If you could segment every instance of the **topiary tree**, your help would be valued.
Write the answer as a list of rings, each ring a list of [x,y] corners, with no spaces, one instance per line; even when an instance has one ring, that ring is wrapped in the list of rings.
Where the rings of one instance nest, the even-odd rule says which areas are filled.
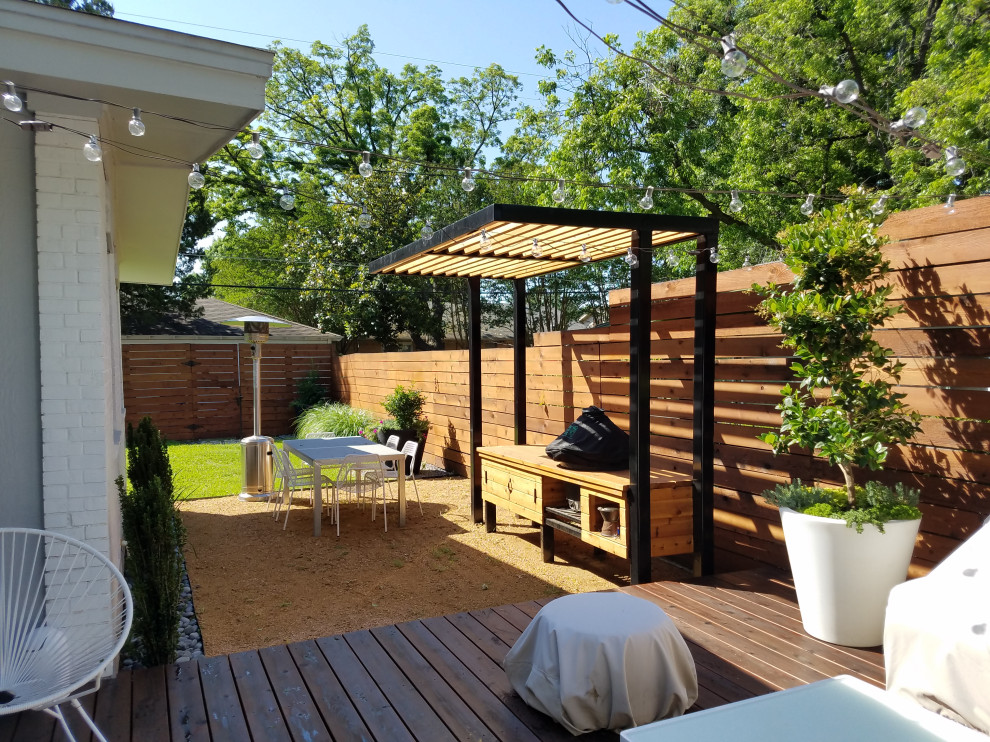
[[[902,401],[905,395],[894,391],[904,365],[874,338],[874,332],[904,308],[888,303],[893,288],[883,281],[890,268],[880,249],[887,239],[879,235],[866,210],[847,202],[822,211],[809,221],[789,227],[780,236],[785,248],[785,262],[796,275],[791,287],[770,285],[752,287],[763,298],[757,313],[784,336],[783,345],[792,349],[797,359],[791,366],[799,383],[784,385],[778,408],[783,416],[779,431],[759,436],[779,454],[799,445],[825,457],[842,472],[848,509],[857,508],[856,467],[878,470],[886,460],[889,445],[908,441],[919,429],[920,415],[909,410]]]

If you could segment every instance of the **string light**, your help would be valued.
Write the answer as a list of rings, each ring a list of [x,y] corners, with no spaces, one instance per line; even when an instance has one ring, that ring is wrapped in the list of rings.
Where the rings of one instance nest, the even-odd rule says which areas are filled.
[[[730,212],[737,213],[743,209],[743,203],[739,197],[739,190],[731,190],[731,199],[728,207]]]
[[[896,132],[904,130],[911,130],[918,129],[926,123],[928,114],[926,109],[920,106],[908,109],[904,116],[891,124],[891,130]]]
[[[750,270],[752,269],[752,265],[750,259],[749,253],[746,253],[744,259],[742,266],[744,268]]]
[[[747,55],[736,48],[736,34],[733,32],[721,38],[720,42],[723,50],[723,56],[721,62],[721,70],[723,74],[730,78],[736,78],[741,76],[745,71],[748,61]]]
[[[532,256],[538,258],[542,257],[542,250],[540,246],[538,238],[532,238],[532,247],[531,252]]]
[[[811,216],[814,211],[814,204],[815,194],[808,194],[805,201],[800,208],[801,213],[806,216]]]
[[[886,209],[886,203],[888,199],[888,195],[884,194],[879,197],[870,207],[870,211],[877,216],[881,215]]]
[[[947,214],[955,214],[955,206],[956,194],[952,193],[948,195],[944,208],[947,209]]]
[[[359,228],[364,229],[370,228],[372,221],[371,215],[369,213],[366,205],[362,204],[362,212],[358,218],[358,224]]]
[[[580,259],[582,263],[586,263],[590,262],[591,258],[588,252],[586,244],[581,244],[581,250]]]
[[[255,160],[261,159],[264,155],[264,150],[260,143],[260,133],[254,132],[252,135],[252,140],[245,148],[246,151],[251,158]]]
[[[198,190],[204,187],[205,183],[205,177],[201,174],[198,163],[192,165],[192,169],[187,178],[189,187],[194,190]]]
[[[716,246],[710,250],[709,255],[709,261],[713,264],[718,264],[720,259],[719,252]]]
[[[425,240],[429,240],[433,235],[434,231],[431,225],[431,218],[426,218],[424,225],[421,229],[420,232],[421,239]]]
[[[362,161],[358,168],[358,171],[361,176],[368,179],[373,173],[373,168],[370,162],[371,153],[367,150],[362,153]]]
[[[92,162],[100,162],[103,156],[102,149],[95,135],[91,135],[83,147],[83,152],[86,159]]]
[[[481,233],[479,237],[479,243],[482,248],[486,248],[490,247],[491,243],[491,239],[486,229],[482,229]]]
[[[631,269],[637,268],[639,264],[638,258],[633,252],[632,246],[631,245],[627,247],[627,251],[623,258],[623,259]]]
[[[643,196],[638,203],[643,210],[651,210],[654,206],[654,201],[652,195],[654,191],[654,187],[648,186]]]
[[[962,175],[966,169],[965,161],[959,156],[957,147],[951,146],[945,150],[946,163],[945,168],[946,174],[955,177]]]
[[[472,172],[471,168],[464,168],[464,176],[461,182],[462,189],[466,192],[472,192],[476,186],[476,181],[472,176]]]
[[[132,116],[128,123],[128,130],[131,135],[137,137],[145,136],[146,126],[141,117],[140,108],[132,108]]]
[[[13,82],[7,81],[5,83],[7,87],[6,92],[3,93],[2,98],[4,107],[13,112],[18,112],[22,110],[23,106],[23,101],[17,94]]]
[[[566,181],[559,179],[557,188],[552,192],[551,196],[553,201],[558,204],[563,203],[566,198],[566,193],[564,185]]]
[[[286,191],[279,199],[279,206],[286,211],[291,211],[295,206],[295,196],[290,191]]]
[[[853,102],[858,99],[860,90],[858,85],[853,79],[846,79],[833,86],[821,86],[818,93],[827,98],[832,98],[843,104],[848,104]]]

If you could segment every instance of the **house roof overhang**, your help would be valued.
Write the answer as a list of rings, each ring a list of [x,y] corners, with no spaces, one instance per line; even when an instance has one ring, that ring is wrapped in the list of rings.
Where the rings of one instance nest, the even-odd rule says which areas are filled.
[[[651,232],[650,247],[654,248],[717,232],[717,222],[710,218],[622,212],[607,212],[573,209],[493,204],[437,231],[428,239],[418,240],[370,263],[369,268],[372,273],[412,274],[438,276],[465,276],[506,279],[528,278],[593,262],[623,255],[632,244],[633,235],[647,230]],[[481,245],[482,229],[490,239],[487,245]],[[538,241],[540,256],[533,255],[534,240]],[[582,262],[583,253],[590,260]]]
[[[273,52],[17,0],[0,0],[0,80],[10,80],[26,91],[25,106],[28,111],[97,118],[112,205],[110,217],[121,282],[171,284],[188,200],[188,163],[205,161],[264,110],[265,84],[272,72]],[[127,125],[135,106],[145,111],[146,135],[137,140],[128,133]],[[156,117],[147,112],[162,112],[171,118]],[[115,102],[127,107],[110,106],[97,101]]]

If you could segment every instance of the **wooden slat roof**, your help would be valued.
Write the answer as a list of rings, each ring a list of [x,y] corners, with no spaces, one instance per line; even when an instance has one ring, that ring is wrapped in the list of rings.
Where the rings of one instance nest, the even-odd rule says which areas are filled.
[[[652,247],[685,241],[716,230],[716,221],[710,218],[523,206],[503,204],[494,204],[435,232],[431,238],[418,240],[372,262],[369,267],[372,273],[391,273],[513,279],[530,277],[582,265],[583,246],[591,262],[625,255],[635,232],[646,229],[652,232]],[[490,239],[487,245],[481,244],[482,229]],[[534,239],[542,255],[534,255]]]

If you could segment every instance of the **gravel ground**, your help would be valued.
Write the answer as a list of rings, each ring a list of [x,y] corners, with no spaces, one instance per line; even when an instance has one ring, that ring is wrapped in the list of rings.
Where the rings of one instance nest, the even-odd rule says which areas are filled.
[[[610,555],[594,556],[591,547],[560,533],[557,538],[557,557],[553,565],[542,562],[538,528],[499,509],[497,533],[487,534],[482,524],[471,523],[468,482],[465,478],[419,479],[423,514],[417,505],[414,489],[407,484],[407,525],[399,529],[396,509],[389,509],[389,528],[386,534],[380,509],[374,522],[368,506],[341,505],[341,536],[324,516],[322,537],[312,538],[312,510],[307,497],[297,498],[285,530],[273,520],[265,502],[241,502],[236,496],[182,502],[179,508],[188,533],[186,560],[205,653],[211,656],[435,616],[565,594],[607,589],[628,583],[628,563]],[[653,579],[682,578],[688,573],[673,565],[655,559]]]

